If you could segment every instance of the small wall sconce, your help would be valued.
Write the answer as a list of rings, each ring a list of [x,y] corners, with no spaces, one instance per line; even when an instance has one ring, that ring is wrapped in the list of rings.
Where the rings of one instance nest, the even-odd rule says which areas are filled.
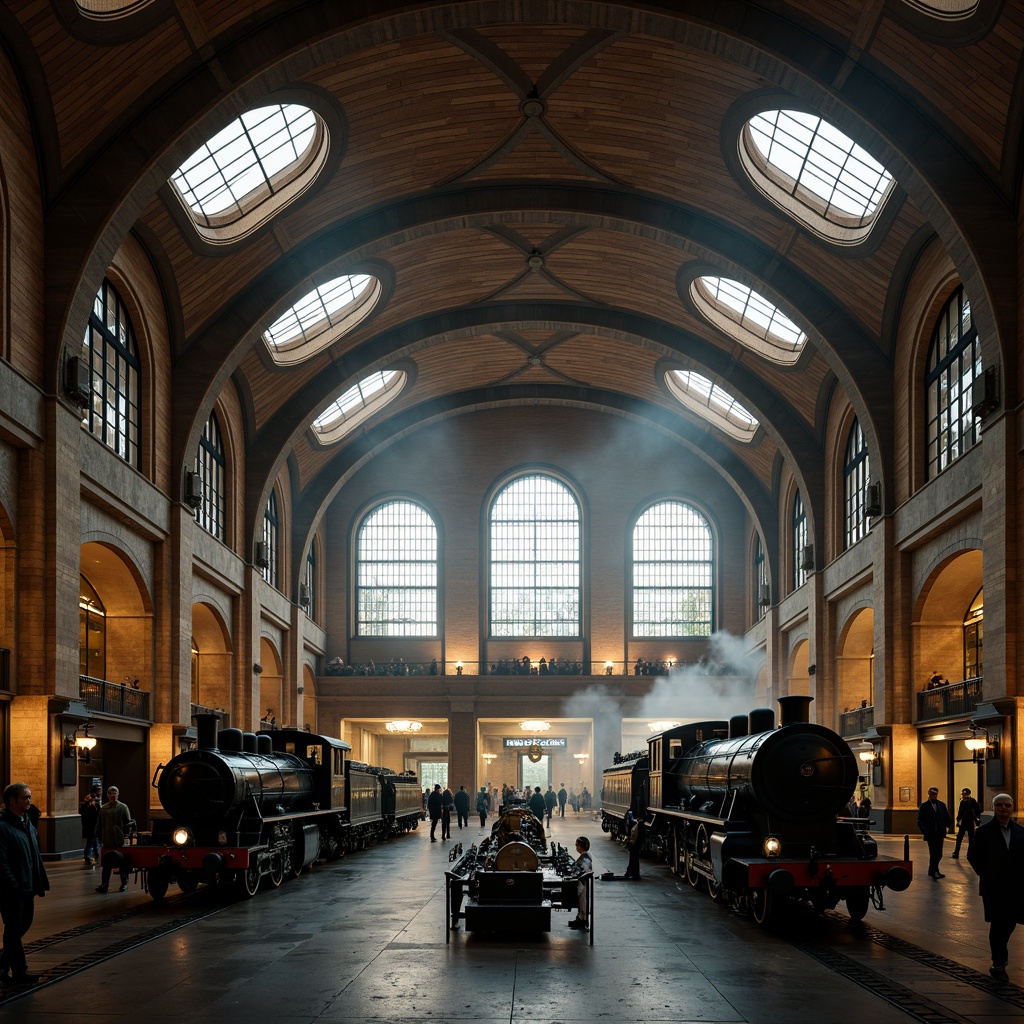
[[[870,773],[872,785],[877,787],[883,785],[883,765],[881,753],[881,749],[872,744],[871,747],[860,750],[857,755],[864,767],[864,774]]]
[[[86,763],[91,763],[91,752],[97,744],[97,739],[89,734],[91,723],[87,722],[75,729],[73,733],[64,736],[64,756],[68,758],[80,758]]]
[[[999,738],[991,739],[986,728],[970,721],[969,726],[973,736],[965,741],[966,748],[972,752],[972,763],[983,763],[988,759],[998,759],[1000,755],[999,750]],[[984,735],[978,736],[979,732]]]
[[[463,661],[456,661],[456,675],[463,675]]]
[[[486,762],[488,767],[490,767],[492,763],[497,757],[497,755],[493,753],[483,753],[482,757]]]
[[[590,755],[586,753],[579,753],[573,755],[575,759],[579,762],[581,769]]]
[[[253,672],[257,675],[262,674],[263,668],[260,663],[253,663]]]
[[[613,674],[614,664],[611,660],[607,660],[604,664],[605,674],[609,676]]]

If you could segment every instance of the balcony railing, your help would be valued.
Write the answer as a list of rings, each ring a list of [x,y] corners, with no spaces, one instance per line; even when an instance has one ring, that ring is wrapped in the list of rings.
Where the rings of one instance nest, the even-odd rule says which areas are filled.
[[[866,705],[855,709],[841,713],[839,717],[840,725],[839,734],[845,738],[864,734],[874,723],[874,705]]]
[[[124,684],[113,683],[92,677],[80,676],[80,697],[91,711],[142,721],[151,721],[150,712],[150,695],[148,691],[138,690]]]
[[[970,715],[975,709],[981,700],[983,676],[969,679],[918,692],[917,697],[917,721],[922,722]]]

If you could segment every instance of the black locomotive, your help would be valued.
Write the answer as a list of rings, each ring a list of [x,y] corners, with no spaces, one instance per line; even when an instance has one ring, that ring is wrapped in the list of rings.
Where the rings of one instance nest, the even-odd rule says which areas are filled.
[[[139,835],[137,844],[118,851],[129,870],[139,870],[152,897],[162,900],[171,881],[187,892],[206,882],[239,889],[244,895],[253,896],[264,878],[277,887],[287,876],[296,876],[319,858],[331,859],[418,827],[423,803],[417,777],[348,760],[349,744],[334,738],[289,729],[253,734],[230,728],[217,733],[215,716],[197,716],[198,745],[157,768],[153,782],[168,818],[155,820],[152,833]]]
[[[881,909],[883,887],[902,892],[912,880],[912,865],[906,853],[902,860],[878,855],[875,841],[863,828],[864,823],[841,818],[857,785],[857,762],[847,743],[837,733],[808,721],[809,697],[794,696],[779,699],[783,719],[777,728],[771,709],[759,709],[725,722],[705,722],[677,727],[649,738],[647,754],[636,754],[605,769],[605,792],[614,796],[603,816],[603,829],[618,834],[622,831],[624,778],[629,777],[633,813],[645,822],[647,847],[667,860],[673,873],[683,874],[694,888],[706,889],[714,900],[725,900],[749,912],[761,924],[767,924],[782,900],[806,900],[820,910],[831,909],[844,899],[851,919],[862,920],[871,902]]]

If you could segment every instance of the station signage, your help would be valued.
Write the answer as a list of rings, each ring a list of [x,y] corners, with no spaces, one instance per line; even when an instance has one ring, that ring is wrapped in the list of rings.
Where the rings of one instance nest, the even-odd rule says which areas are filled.
[[[503,745],[504,749],[528,749],[534,746],[545,748],[565,749],[567,745],[567,737],[503,737]]]

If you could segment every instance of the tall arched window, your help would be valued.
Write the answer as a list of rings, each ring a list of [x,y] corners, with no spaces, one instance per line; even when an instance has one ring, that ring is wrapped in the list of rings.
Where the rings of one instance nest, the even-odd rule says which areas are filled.
[[[263,526],[263,552],[265,564],[261,568],[261,574],[268,583],[276,588],[278,587],[279,547],[279,522],[277,510],[276,492],[271,491],[265,511]]]
[[[927,442],[926,475],[931,480],[980,440],[980,423],[972,414],[973,384],[982,372],[981,343],[973,323],[970,304],[961,285],[953,294],[941,312],[931,340],[925,377],[926,435]]]
[[[436,523],[424,507],[408,500],[391,500],[377,507],[366,515],[358,529],[356,545],[356,632],[357,636],[420,637],[436,637],[438,633],[438,541]]]
[[[582,630],[581,512],[576,499],[563,483],[547,475],[531,474],[513,480],[499,491],[490,509],[490,631],[492,636],[581,636]]]
[[[317,618],[317,586],[318,582],[316,552],[315,541],[310,544],[307,554],[303,578],[303,584],[305,588],[305,610],[308,617],[315,622]]]
[[[754,621],[759,621],[766,613],[770,600],[770,590],[769,586],[766,561],[760,536],[755,534],[754,567],[754,608],[753,617]]]
[[[98,593],[84,575],[80,575],[80,674],[99,679],[105,679],[105,642],[106,638],[105,609]]]
[[[964,679],[983,677],[984,672],[983,639],[983,622],[984,618],[983,603],[983,587],[977,593],[964,619],[963,629],[964,643]]]
[[[870,481],[870,466],[869,455],[859,421],[855,419],[847,441],[843,481],[844,507],[844,549],[848,548],[864,537],[869,532],[869,522],[865,512],[867,505],[867,492]]]
[[[804,505],[799,489],[794,496],[791,534],[793,547],[792,572],[793,589],[799,589],[807,580],[808,571],[805,567],[804,550],[808,542],[807,519]]]
[[[85,333],[84,356],[90,368],[92,397],[84,419],[86,428],[133,467],[140,467],[140,434],[141,414],[140,391],[140,363],[135,336],[125,307],[117,291],[108,280],[104,281],[95,299]]]
[[[664,501],[649,508],[637,519],[632,538],[633,612],[633,634],[637,637],[678,637],[709,636],[713,628],[714,592],[713,588],[714,550],[711,528],[702,514],[693,507],[680,501]]]
[[[226,533],[225,498],[225,459],[220,429],[215,412],[211,412],[200,439],[196,461],[195,470],[202,487],[202,503],[197,512],[197,519],[200,526],[219,540],[224,541]]]

